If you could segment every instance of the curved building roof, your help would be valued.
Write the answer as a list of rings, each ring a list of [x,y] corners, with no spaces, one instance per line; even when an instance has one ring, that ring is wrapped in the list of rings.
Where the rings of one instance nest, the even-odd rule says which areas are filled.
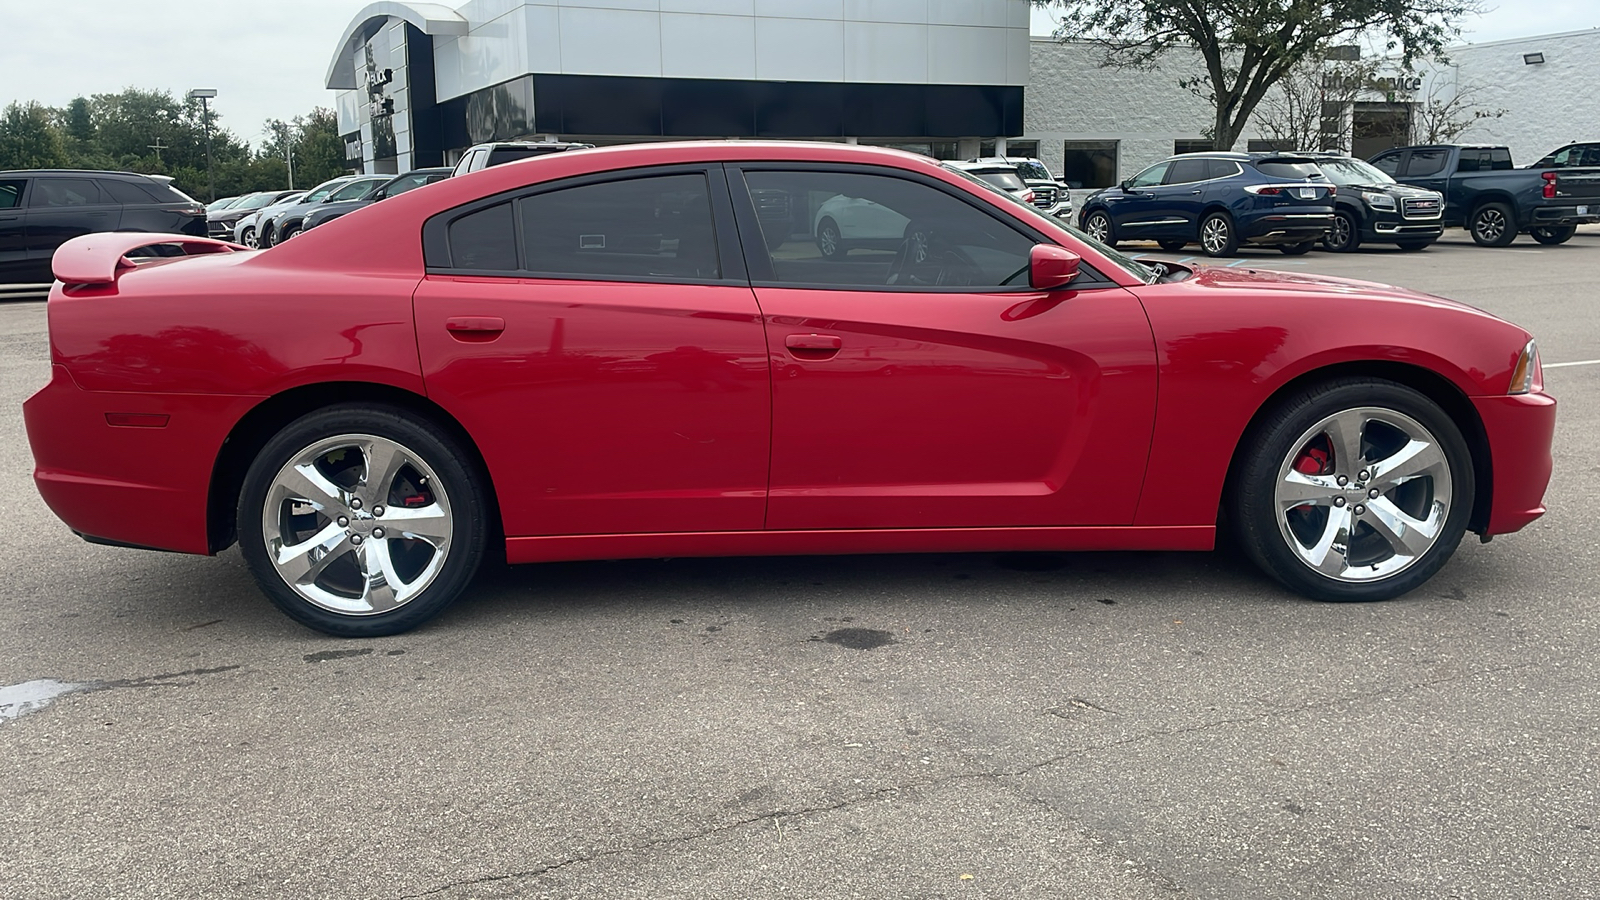
[[[468,21],[455,11],[444,4],[411,2],[404,0],[380,0],[366,6],[354,17],[341,38],[326,75],[325,87],[335,90],[351,90],[359,87],[354,64],[354,50],[378,31],[391,18],[403,20],[429,35],[463,35],[468,33]]]

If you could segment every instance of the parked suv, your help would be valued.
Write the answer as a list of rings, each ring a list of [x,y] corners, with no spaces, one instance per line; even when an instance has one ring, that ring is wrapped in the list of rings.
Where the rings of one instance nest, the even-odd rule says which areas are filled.
[[[594,145],[586,143],[549,141],[531,142],[493,142],[478,144],[468,149],[454,168],[452,177],[478,171],[489,167],[557,152],[580,149],[591,149]]]
[[[1335,218],[1322,243],[1325,249],[1336,252],[1351,252],[1364,243],[1393,243],[1403,250],[1421,250],[1442,236],[1443,197],[1439,192],[1397,183],[1385,173],[1362,161],[1342,154],[1317,152],[1309,154],[1327,178],[1341,189],[1336,196]]]
[[[310,194],[298,204],[284,208],[272,216],[270,221],[264,217],[259,230],[259,242],[262,247],[270,247],[294,237],[302,228],[303,218],[320,204],[362,198],[389,180],[393,176],[377,175],[352,176],[323,197],[317,198]]]
[[[52,255],[61,244],[74,237],[94,232],[127,231],[207,235],[204,205],[162,181],[143,175],[119,172],[75,170],[0,171],[0,283],[49,285],[54,279],[51,268]]]
[[[1015,166],[1005,162],[959,162],[952,161],[944,163],[949,167],[970,175],[1004,192],[1019,202],[1030,206],[1034,204],[1036,195],[1018,173]]]
[[[1109,246],[1125,240],[1155,240],[1165,250],[1176,251],[1197,240],[1208,257],[1232,256],[1242,242],[1276,247],[1286,254],[1296,255],[1310,250],[1332,226],[1336,187],[1326,179],[1312,159],[1302,154],[1217,152],[1177,155],[1154,165],[1116,186],[1098,191],[1083,202],[1081,228]]]
[[[303,216],[300,228],[302,232],[379,201],[434,182],[443,180],[451,176],[451,169],[441,167],[414,170],[391,178],[366,194],[353,200],[329,201],[314,207]]]
[[[1464,226],[1480,246],[1504,247],[1512,243],[1519,233],[1528,233],[1540,244],[1559,244],[1571,239],[1578,225],[1600,222],[1600,168],[1515,169],[1509,147],[1494,145],[1430,145],[1391,149],[1373,157],[1368,161],[1400,182],[1438,191],[1445,195],[1444,226]]]
[[[1034,192],[1033,205],[1046,214],[1071,219],[1073,212],[1071,193],[1067,185],[1055,177],[1041,161],[1035,158],[1013,157],[984,157],[968,160],[974,163],[997,163],[1013,166],[1021,179]]]
[[[288,190],[274,190],[255,193],[238,198],[232,203],[223,208],[207,212],[207,223],[209,236],[217,239],[230,240],[239,220],[252,213],[276,203],[295,192]]]

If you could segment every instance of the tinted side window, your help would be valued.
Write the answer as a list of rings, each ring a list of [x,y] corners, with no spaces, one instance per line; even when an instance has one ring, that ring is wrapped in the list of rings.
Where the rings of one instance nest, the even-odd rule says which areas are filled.
[[[525,269],[542,274],[596,277],[624,280],[637,277],[707,279],[720,278],[708,188],[703,174],[653,176],[560,189],[523,198],[518,204]]]
[[[105,195],[109,196],[112,202],[123,204],[149,204],[158,202],[155,197],[137,185],[127,182],[105,179],[96,181],[100,188]]]
[[[1435,175],[1441,173],[1447,164],[1449,152],[1445,149],[1412,150],[1406,173],[1406,177],[1421,177]]]
[[[1202,159],[1178,159],[1171,164],[1166,182],[1173,185],[1186,184],[1202,181],[1208,177],[1209,165],[1210,161]]]
[[[1392,177],[1398,175],[1401,162],[1404,154],[1398,153],[1381,155],[1370,162],[1376,168]]]
[[[505,202],[466,215],[453,221],[448,228],[448,240],[452,267],[459,269],[508,272],[518,269],[515,233],[510,202]]]
[[[36,184],[30,202],[32,207],[71,207],[97,205],[103,202],[95,183],[90,179],[40,178]]]
[[[1242,169],[1237,163],[1226,160],[1208,160],[1207,165],[1207,179],[1218,179],[1231,177],[1242,173]]]
[[[26,184],[25,180],[17,179],[15,180],[0,180],[0,209],[14,208],[20,205]]]
[[[749,172],[745,174],[777,282],[866,288],[899,287],[963,287],[978,289],[1027,285],[1028,257],[1034,242],[996,217],[940,189],[911,180],[885,175],[837,172],[807,171],[803,172]]]
[[[1513,164],[1511,154],[1509,148],[1494,148],[1489,153],[1489,164],[1488,168],[1495,170],[1509,170],[1513,168]]]

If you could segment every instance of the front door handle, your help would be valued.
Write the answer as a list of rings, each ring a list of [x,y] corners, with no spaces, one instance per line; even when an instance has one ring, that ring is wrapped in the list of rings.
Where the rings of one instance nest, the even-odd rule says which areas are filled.
[[[811,333],[809,334],[791,334],[786,337],[785,344],[794,356],[803,359],[825,359],[837,354],[842,347],[842,338],[832,335]]]
[[[1189,193],[1193,196],[1200,196],[1203,192],[1200,190],[1194,190]]]
[[[490,316],[456,316],[445,319],[445,328],[455,339],[466,342],[485,342],[495,340],[505,329],[505,322],[503,318]]]

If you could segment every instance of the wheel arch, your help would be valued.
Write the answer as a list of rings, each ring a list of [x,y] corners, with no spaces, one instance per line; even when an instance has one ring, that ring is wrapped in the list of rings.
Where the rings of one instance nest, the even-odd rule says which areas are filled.
[[[1506,205],[1510,209],[1512,224],[1516,227],[1521,228],[1521,217],[1515,198],[1510,194],[1502,190],[1495,189],[1481,192],[1473,195],[1470,201],[1464,221],[1465,225],[1470,229],[1472,219],[1483,206],[1492,203],[1498,203]]]
[[[263,400],[241,417],[224,440],[213,467],[207,498],[207,538],[209,552],[216,554],[236,542],[236,511],[247,470],[264,445],[281,429],[304,414],[338,403],[361,402],[395,406],[422,417],[448,432],[466,451],[469,458],[465,461],[483,481],[490,505],[489,516],[493,531],[486,546],[493,552],[495,547],[504,547],[503,530],[497,494],[483,455],[465,428],[445,409],[424,396],[398,387],[372,382],[324,382],[295,387]]]
[[[1466,394],[1447,378],[1424,367],[1408,363],[1378,360],[1360,360],[1333,364],[1302,373],[1281,385],[1261,403],[1242,432],[1230,459],[1223,497],[1229,496],[1260,424],[1284,399],[1317,384],[1347,377],[1363,377],[1387,380],[1412,388],[1437,404],[1458,426],[1471,454],[1474,473],[1474,499],[1468,529],[1477,533],[1487,528],[1492,505],[1493,487],[1492,457],[1486,431],[1481,418]],[[1225,513],[1225,502],[1218,509],[1219,532]]]

